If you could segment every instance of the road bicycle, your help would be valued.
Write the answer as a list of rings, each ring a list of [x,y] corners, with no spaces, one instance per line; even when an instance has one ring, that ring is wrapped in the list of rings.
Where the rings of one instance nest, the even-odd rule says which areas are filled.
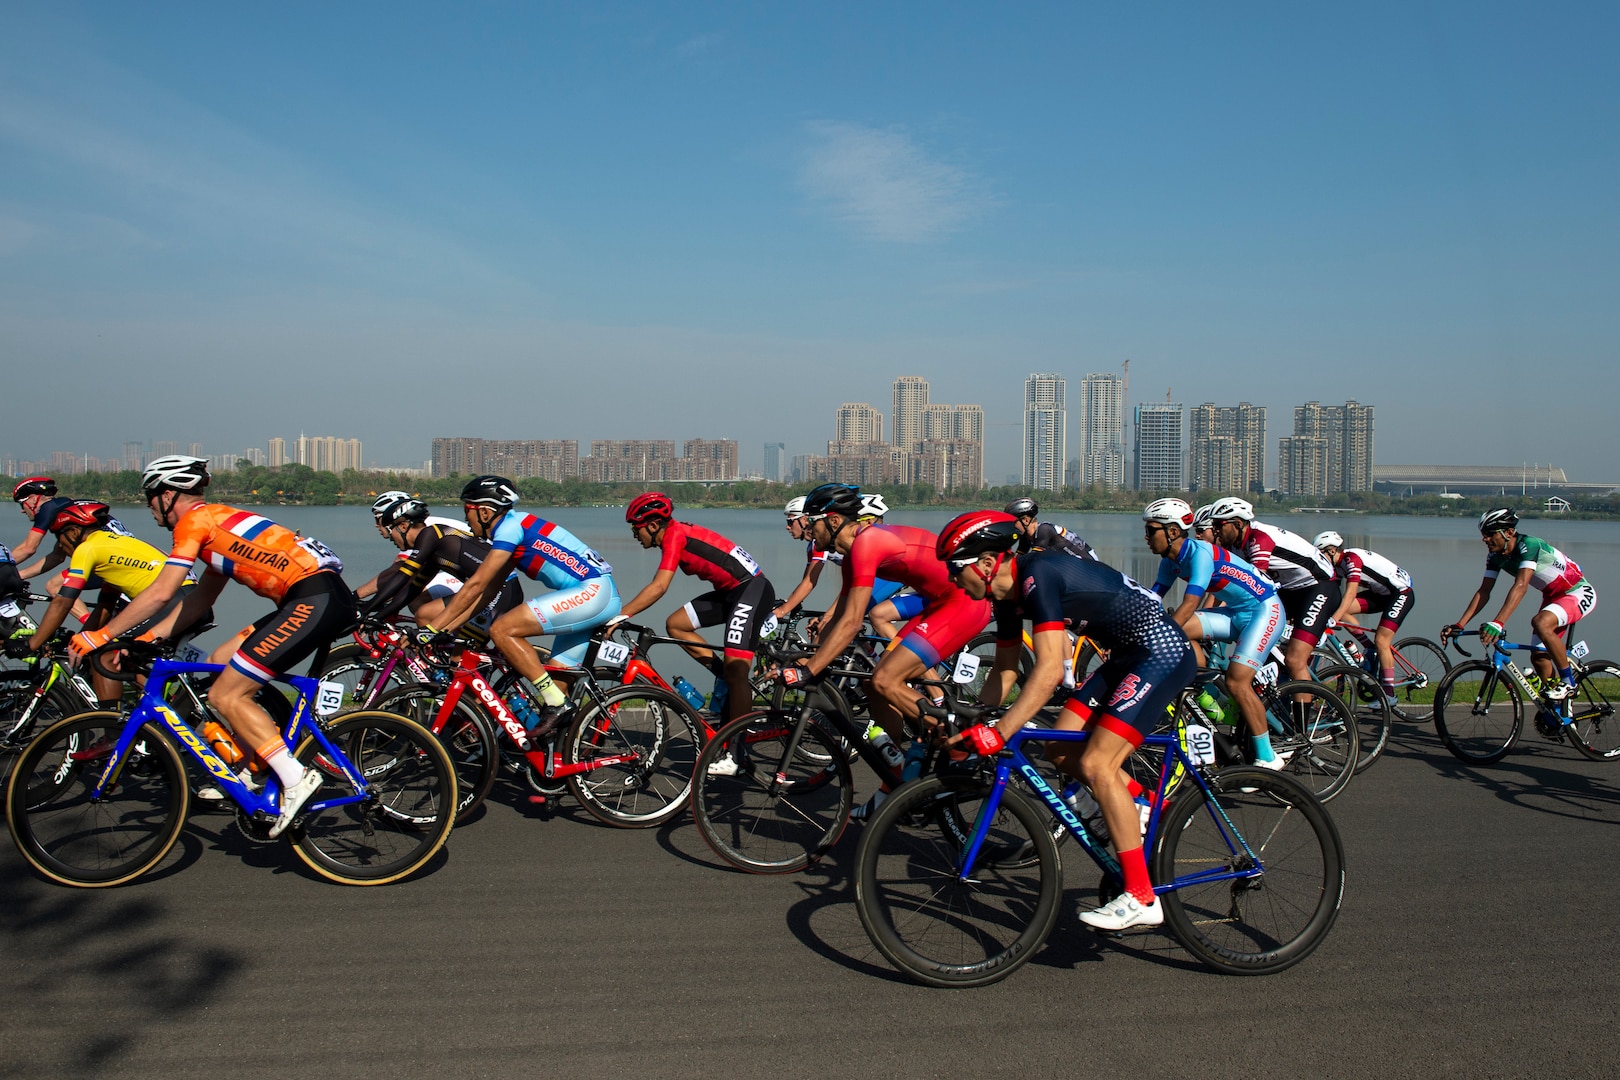
[[[1052,826],[1059,823],[1103,872],[1099,891],[1106,902],[1123,889],[1117,857],[1091,831],[1025,752],[1030,744],[1085,741],[1089,733],[1026,725],[997,756],[953,763],[942,757],[933,774],[907,784],[887,799],[859,839],[854,899],[872,944],[905,976],[936,988],[982,986],[1004,979],[1036,954],[1058,918],[1064,874]],[[1288,775],[1242,766],[1215,770],[1212,732],[1198,724],[1186,733],[1191,752],[1174,733],[1149,735],[1142,746],[1162,756],[1154,802],[1143,840],[1169,932],[1205,965],[1227,974],[1270,974],[1298,964],[1319,946],[1335,922],[1343,897],[1346,859],[1337,829],[1321,802]],[[965,723],[993,716],[960,706],[955,714]],[[1196,714],[1191,689],[1182,693],[1176,711]],[[1168,789],[1172,773],[1183,777],[1173,793]]]
[[[17,658],[19,666],[0,668],[0,788],[4,784],[15,758],[42,728],[68,716],[97,707],[97,700],[91,687],[83,677],[72,672],[58,659],[70,635],[59,631],[41,652]],[[46,601],[48,597],[28,594],[0,602],[0,619],[16,626],[14,633],[31,635],[35,626],[21,610],[26,603]]]
[[[273,772],[237,771],[199,731],[207,720],[218,721],[183,676],[221,672],[222,666],[166,657],[168,647],[121,638],[90,655],[100,673],[127,683],[144,674],[148,680],[138,705],[128,714],[95,710],[67,717],[41,732],[20,755],[6,791],[8,826],[19,851],[30,865],[53,882],[86,887],[110,887],[128,882],[155,868],[175,844],[185,823],[191,795],[182,754],[195,762],[235,807],[237,827],[254,844],[276,843],[267,834],[280,812],[281,788]],[[308,677],[285,675],[277,678],[295,692],[283,733],[299,761],[323,774],[324,787],[306,804],[286,832],[299,859],[328,880],[357,885],[387,884],[421,869],[443,845],[454,820],[455,772],[440,742],[411,719],[382,711],[356,710],[334,716],[339,690]],[[101,655],[123,649],[121,671],[105,668]],[[184,689],[183,700],[171,703],[163,691],[174,680]]]
[[[1545,652],[1541,645],[1512,643],[1498,638],[1486,657],[1456,664],[1437,687],[1434,698],[1434,716],[1438,735],[1454,757],[1471,764],[1489,764],[1500,760],[1514,747],[1522,730],[1526,704],[1534,704],[1536,732],[1549,741],[1568,743],[1593,760],[1620,761],[1620,720],[1615,717],[1615,703],[1620,700],[1620,666],[1608,660],[1589,659],[1585,641],[1567,647],[1576,685],[1573,693],[1561,701],[1549,699],[1532,666],[1522,670],[1510,659],[1513,652]],[[1449,641],[1464,657],[1472,657],[1457,641],[1457,637],[1478,636],[1478,631],[1459,631]]]
[[[1439,643],[1420,636],[1409,636],[1393,643],[1395,702],[1391,711],[1405,722],[1428,723],[1432,717],[1433,690],[1451,667],[1451,661]],[[1312,659],[1359,668],[1376,677],[1379,663],[1372,631],[1355,624],[1337,623],[1322,640]]]

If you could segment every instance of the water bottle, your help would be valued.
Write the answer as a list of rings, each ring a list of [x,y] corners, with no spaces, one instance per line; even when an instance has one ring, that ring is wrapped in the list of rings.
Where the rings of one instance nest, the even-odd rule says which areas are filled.
[[[682,676],[677,676],[673,681],[673,687],[676,691],[695,712],[703,709],[705,702],[704,697],[693,684]]]
[[[539,720],[538,714],[526,695],[520,691],[514,691],[507,699],[507,704],[522,725],[527,729],[532,729]]]
[[[1218,723],[1224,720],[1224,711],[1208,690],[1204,689],[1199,692],[1196,700],[1198,705],[1212,722]]]
[[[1092,837],[1100,843],[1109,843],[1110,835],[1099,804],[1095,800],[1088,788],[1079,785],[1074,793],[1064,799],[1073,811],[1081,818]]]
[[[1542,684],[1540,679],[1532,665],[1525,665],[1523,671],[1524,676],[1533,693],[1539,694],[1542,689]]]
[[[912,744],[903,758],[901,777],[903,782],[908,782],[917,778],[921,772],[928,748],[926,740],[917,738]]]
[[[723,716],[729,697],[730,685],[722,680],[717,679],[713,690],[709,698],[709,709],[715,716]]]
[[[199,731],[203,738],[223,761],[233,769],[245,763],[245,756],[229,732],[216,721],[208,720],[201,725]]]
[[[886,763],[892,768],[899,768],[903,766],[905,758],[893,739],[886,731],[879,728],[868,739],[879,752]]]

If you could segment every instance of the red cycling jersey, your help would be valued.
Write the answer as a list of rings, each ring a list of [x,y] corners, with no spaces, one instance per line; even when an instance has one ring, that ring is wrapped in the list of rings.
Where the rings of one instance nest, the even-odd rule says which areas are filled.
[[[745,549],[717,533],[697,525],[671,520],[662,534],[661,543],[662,556],[658,567],[660,571],[677,569],[706,581],[721,590],[731,589],[760,574],[760,566]]]
[[[877,578],[900,582],[933,602],[959,591],[950,580],[947,566],[935,555],[937,538],[934,533],[916,527],[873,524],[859,532],[843,561],[843,587],[846,592],[853,587],[871,588]]]

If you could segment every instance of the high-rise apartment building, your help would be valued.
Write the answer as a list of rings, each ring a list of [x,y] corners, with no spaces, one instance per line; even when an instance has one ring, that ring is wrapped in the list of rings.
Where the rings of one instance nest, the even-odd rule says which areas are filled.
[[[123,443],[122,466],[124,470],[138,471],[144,468],[145,460],[144,443],[136,441],[132,441]]]
[[[1196,491],[1236,493],[1263,490],[1265,477],[1265,438],[1267,415],[1265,407],[1243,402],[1235,406],[1219,406],[1207,402],[1194,407],[1189,414],[1190,455],[1189,486]]]
[[[909,451],[924,437],[922,430],[922,413],[929,405],[929,383],[919,376],[901,376],[894,381],[892,389],[893,444],[902,450]]]
[[[261,467],[265,466],[267,461],[267,456],[264,450],[256,447],[250,447],[245,449],[243,457],[251,465]]]
[[[286,439],[278,437],[273,437],[268,440],[267,447],[267,463],[269,467],[278,468],[288,463]]]
[[[1286,485],[1279,462],[1279,490],[1289,494],[1332,494],[1372,490],[1373,464],[1373,408],[1351,400],[1340,406],[1324,406],[1314,401],[1295,407],[1293,438],[1321,438],[1325,445],[1325,488],[1321,491],[1295,491]]]
[[[1087,488],[1096,485],[1109,490],[1119,489],[1125,485],[1125,440],[1124,431],[1126,382],[1121,376],[1108,373],[1089,373],[1081,382],[1079,469],[1078,485]]]
[[[330,436],[310,436],[300,433],[296,443],[296,463],[305,465],[317,471],[341,472],[347,469],[359,470],[362,465],[361,455],[362,445],[359,439],[346,439]]]
[[[1066,461],[1066,437],[1065,380],[1056,374],[1034,373],[1026,379],[1024,401],[1022,484],[1041,490],[1058,490],[1062,487],[1064,465]]]
[[[879,410],[867,403],[843,403],[836,412],[834,442],[883,443],[883,416]]]
[[[1319,435],[1295,435],[1279,438],[1278,489],[1283,494],[1297,496],[1326,496],[1329,492],[1329,465],[1330,453],[1329,440]]]
[[[785,444],[780,442],[764,443],[763,474],[765,480],[779,483],[784,480],[784,470]]]
[[[1144,492],[1176,492],[1186,490],[1183,408],[1182,403],[1155,402],[1139,404],[1135,410],[1135,488]]]

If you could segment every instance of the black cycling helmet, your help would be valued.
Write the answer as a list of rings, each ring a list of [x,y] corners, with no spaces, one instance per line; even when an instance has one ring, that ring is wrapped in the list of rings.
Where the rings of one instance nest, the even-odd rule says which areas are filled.
[[[1496,508],[1486,511],[1480,518],[1478,524],[1479,529],[1482,536],[1509,529],[1515,529],[1519,520],[1517,513],[1512,508]]]
[[[26,499],[35,496],[54,497],[58,489],[54,480],[48,477],[30,477],[21,481],[14,487],[13,496],[14,501],[20,503]]]
[[[513,481],[497,475],[487,474],[475,477],[465,485],[461,493],[461,498],[464,505],[486,506],[504,511],[509,510],[520,500]]]
[[[948,522],[940,531],[936,544],[936,556],[943,562],[960,564],[974,560],[986,553],[1007,553],[1018,544],[1019,537],[1015,515],[1004,511],[980,510],[962,514]]]
[[[391,527],[402,521],[409,521],[419,524],[425,522],[428,515],[428,508],[422,501],[412,498],[408,498],[393,503],[377,515],[378,524],[384,527]]]
[[[1034,516],[1038,515],[1039,511],[1038,505],[1034,499],[1029,497],[1020,497],[1010,502],[1003,508],[1004,512],[1015,517]]]
[[[829,513],[837,513],[846,518],[857,518],[862,512],[862,499],[858,488],[852,485],[833,483],[826,483],[812,490],[806,497],[804,513],[811,518],[821,517]]]

